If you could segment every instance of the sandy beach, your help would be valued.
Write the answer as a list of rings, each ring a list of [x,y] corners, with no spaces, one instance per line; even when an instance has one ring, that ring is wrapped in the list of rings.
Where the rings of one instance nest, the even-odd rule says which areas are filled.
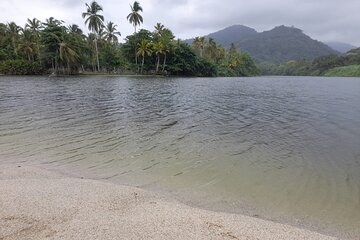
[[[246,240],[259,239],[263,240],[268,239],[336,239],[324,235],[290,226],[241,215],[215,212],[194,208],[152,192],[148,192],[140,189],[92,180],[69,177],[58,173],[28,166],[0,165],[0,240],[23,239],[242,239]]]

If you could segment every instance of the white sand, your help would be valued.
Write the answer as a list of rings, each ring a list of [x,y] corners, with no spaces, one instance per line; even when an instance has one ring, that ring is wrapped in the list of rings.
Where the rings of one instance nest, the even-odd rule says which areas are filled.
[[[165,198],[155,193],[145,191],[140,189],[85,179],[70,178],[59,174],[32,167],[20,167],[8,165],[0,165],[0,240],[21,239],[118,239],[244,239],[248,240],[257,239],[261,240],[272,239],[336,239],[324,235],[286,225],[240,215],[214,212],[190,207],[173,200]]]

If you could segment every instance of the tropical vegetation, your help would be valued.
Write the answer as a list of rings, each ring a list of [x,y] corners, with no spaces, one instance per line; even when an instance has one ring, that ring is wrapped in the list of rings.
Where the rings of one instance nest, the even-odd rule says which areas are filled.
[[[313,60],[290,61],[283,64],[276,65],[272,64],[266,64],[258,65],[263,75],[280,75],[303,76],[353,76],[360,77],[360,48],[349,50],[345,55],[332,55],[320,57]]]
[[[24,27],[18,25],[14,22],[0,23],[0,73],[5,74],[72,74],[87,73],[141,74],[177,75],[190,76],[248,76],[257,75],[259,71],[250,56],[246,53],[237,51],[234,45],[226,49],[216,43],[213,39],[200,37],[190,45],[176,38],[171,30],[167,28],[161,23],[157,23],[153,30],[137,29],[144,21],[142,14],[143,9],[139,2],[135,1],[130,7],[130,12],[126,19],[134,28],[134,33],[124,38],[124,42],[120,43],[119,38],[121,34],[119,30],[120,26],[111,21],[106,21],[103,8],[98,2],[94,1],[85,5],[84,11],[81,15],[89,32],[85,32],[76,24],[67,25],[64,21],[50,17],[43,22],[36,18],[28,19]]]

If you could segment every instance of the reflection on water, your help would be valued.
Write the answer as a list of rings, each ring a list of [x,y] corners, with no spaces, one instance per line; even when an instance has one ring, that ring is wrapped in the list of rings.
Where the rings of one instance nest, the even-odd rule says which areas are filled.
[[[358,231],[360,224],[360,79],[318,78],[288,78],[271,77],[243,79],[167,79],[102,77],[76,78],[0,77],[0,159],[4,162],[19,162],[34,163],[78,174],[85,174],[94,178],[140,186],[150,189],[165,190],[203,207],[234,212],[247,212],[278,220],[291,218],[300,222],[321,223],[325,232],[335,228],[360,235]]]

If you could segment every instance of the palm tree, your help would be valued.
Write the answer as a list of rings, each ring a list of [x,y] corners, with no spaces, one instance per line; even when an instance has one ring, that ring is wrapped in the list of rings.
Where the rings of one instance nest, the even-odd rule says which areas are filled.
[[[68,35],[65,28],[64,31],[63,31],[58,35],[51,33],[51,34],[56,42],[56,55],[55,59],[58,57],[66,66],[69,74],[71,71],[71,64],[75,64],[79,58],[79,56],[75,50],[74,49],[72,40],[69,34]],[[57,72],[58,68],[57,62],[55,65],[55,72]]]
[[[152,53],[151,45],[148,41],[144,40],[142,40],[138,45],[138,49],[137,54],[138,56],[142,56],[142,62],[141,73],[143,73],[143,70],[145,58],[146,55],[150,56]]]
[[[80,27],[76,24],[71,24],[73,25],[69,25],[67,28],[69,33],[83,35],[83,32],[81,28],[80,30]]]
[[[35,18],[31,19],[28,18],[26,23],[25,28],[30,30],[35,33],[38,33],[40,30],[42,26],[41,20],[40,22],[39,20]]]
[[[206,43],[206,41],[205,37],[196,37],[193,43],[194,47],[199,50],[200,54],[200,57],[203,57],[203,51],[205,47]]]
[[[95,34],[90,32],[88,34],[85,39],[89,50],[88,54],[90,58],[92,66],[93,71],[96,71],[96,57],[94,53],[95,53],[95,47],[93,43],[94,43],[96,36]]]
[[[6,32],[7,28],[5,24],[1,23],[0,24],[0,36],[5,36],[6,34]]]
[[[117,35],[120,36],[121,36],[121,33],[118,31],[116,31],[117,25],[110,21],[111,22],[108,22],[105,28],[105,38],[108,43],[116,43],[118,42],[118,38]]]
[[[71,64],[72,64],[76,63],[79,57],[75,50],[64,40],[66,39],[62,39],[62,40],[59,44],[59,54],[60,60],[62,60],[67,65],[68,73],[72,72],[71,71],[70,63]]]
[[[103,10],[103,8],[95,1],[93,1],[90,5],[86,4],[87,9],[86,12],[82,13],[82,17],[85,19],[86,17],[85,24],[89,25],[88,26],[88,29],[94,33],[94,34],[98,34],[101,28],[102,29],[104,25],[104,23],[103,25],[104,19],[103,15],[98,14],[99,12]],[[96,36],[94,41],[95,45],[96,57],[98,71],[100,70],[99,57],[97,41],[97,36]]]
[[[218,48],[216,43],[214,39],[209,37],[208,42],[205,47],[205,57],[209,59],[210,60],[215,61],[216,59],[217,52]]]
[[[164,57],[162,70],[164,73],[166,64],[167,57],[167,53],[170,53],[172,50],[173,44],[173,40],[175,37],[171,31],[172,30],[170,30],[166,28],[162,28],[161,31],[161,36],[160,41],[163,45],[163,53]]]
[[[131,9],[131,13],[127,16],[127,20],[132,24],[133,24],[134,28],[134,32],[136,33],[136,27],[142,23],[143,23],[143,17],[139,14],[140,10],[142,12],[143,10],[139,3],[140,2],[135,1],[132,6],[130,4]]]
[[[39,52],[37,40],[37,37],[32,30],[28,29],[24,29],[26,30],[22,30],[21,41],[18,47],[18,49],[26,55],[29,61],[33,61],[35,60],[34,56]]]
[[[154,31],[155,36],[160,37],[161,37],[164,31],[164,25],[160,24],[162,23],[157,23],[154,28],[155,28],[155,33]]]
[[[18,26],[15,22],[11,22],[7,24],[6,34],[10,37],[14,53],[16,57],[18,56],[17,49],[17,41],[19,37],[19,33],[22,29],[22,28]]]
[[[156,64],[156,73],[158,73],[158,71],[160,63],[160,55],[163,54],[164,54],[164,44],[161,42],[157,42],[153,44],[153,50],[155,54],[157,59]]]
[[[231,43],[230,47],[228,51],[228,55],[230,59],[234,57],[236,55],[237,51],[236,47],[234,43]]]
[[[134,28],[134,32],[136,35],[136,30],[137,26],[143,23],[143,18],[140,14],[139,12],[142,12],[143,10],[139,3],[140,2],[135,1],[132,6],[130,4],[131,9],[131,13],[127,16],[127,20],[132,24],[133,24]],[[136,43],[135,44],[135,50],[134,48],[135,54],[135,60],[136,66],[138,63],[137,54]]]
[[[65,22],[62,20],[58,20],[53,17],[51,17],[45,20],[47,21],[43,24],[46,26],[50,27],[59,26],[63,23]]]

